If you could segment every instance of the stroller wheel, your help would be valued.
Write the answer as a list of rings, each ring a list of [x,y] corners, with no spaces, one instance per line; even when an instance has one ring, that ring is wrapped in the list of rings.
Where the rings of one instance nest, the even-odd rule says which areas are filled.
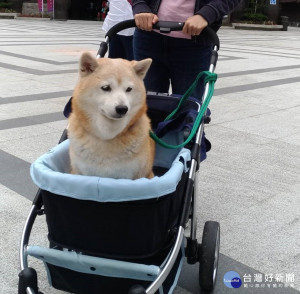
[[[32,268],[26,268],[20,272],[19,275],[18,294],[25,294],[27,293],[26,288],[29,287],[35,292],[33,293],[39,293],[38,290],[38,286],[37,275],[36,271]]]
[[[206,291],[212,291],[214,287],[216,280],[218,264],[219,257],[220,239],[220,226],[218,222],[211,221],[207,221],[205,224],[203,233],[202,242],[200,249],[199,260],[200,263],[199,268],[199,284],[201,288]]]

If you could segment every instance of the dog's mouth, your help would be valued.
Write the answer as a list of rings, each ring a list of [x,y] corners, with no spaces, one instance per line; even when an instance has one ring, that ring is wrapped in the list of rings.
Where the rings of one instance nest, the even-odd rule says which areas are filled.
[[[122,119],[125,115],[115,114],[116,115],[108,116],[106,117],[113,120],[118,120]]]
[[[103,111],[102,110],[102,114],[108,119],[113,120],[120,120],[126,116],[126,114],[111,113],[107,113]]]
[[[128,112],[128,107],[124,105],[119,105],[117,106],[116,106],[113,112],[109,113],[105,112],[107,111],[102,110],[103,114],[109,119],[115,120],[119,120],[123,118]]]

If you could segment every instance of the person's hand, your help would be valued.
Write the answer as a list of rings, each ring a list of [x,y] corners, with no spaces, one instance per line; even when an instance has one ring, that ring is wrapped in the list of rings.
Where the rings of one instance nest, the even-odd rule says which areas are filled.
[[[153,24],[155,24],[158,20],[158,16],[152,13],[139,13],[134,16],[135,22],[137,27],[140,29],[148,31],[151,31],[152,29]]]
[[[208,22],[200,15],[193,15],[186,20],[182,32],[188,35],[193,36],[199,35],[206,26],[207,28]]]

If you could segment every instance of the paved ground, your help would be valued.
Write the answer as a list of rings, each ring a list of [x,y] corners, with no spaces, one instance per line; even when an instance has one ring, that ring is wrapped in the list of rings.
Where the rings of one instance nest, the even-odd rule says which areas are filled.
[[[215,293],[300,293],[300,206],[299,202],[300,184],[300,29],[290,28],[288,32],[239,31],[223,27],[219,33],[221,41],[220,59],[216,71],[219,75],[213,100],[210,105],[213,121],[205,130],[214,147],[201,167],[201,192],[199,204],[199,240],[205,220],[215,220],[221,223],[221,253],[219,273]],[[59,22],[20,20],[0,20],[0,161],[0,223],[1,236],[0,241],[0,294],[16,294],[19,263],[18,254],[20,237],[23,226],[36,190],[29,176],[30,163],[56,144],[66,124],[62,114],[62,110],[71,93],[77,78],[78,59],[82,51],[88,50],[95,54],[103,35],[100,23],[76,21]],[[198,271],[197,266],[185,266],[175,293],[199,293],[197,279]],[[229,271],[237,271],[244,283],[240,289],[228,289],[223,282],[224,274]],[[39,218],[31,242],[47,244],[44,220]],[[40,264],[34,262],[41,275],[40,284],[45,293],[59,293],[48,287]]]

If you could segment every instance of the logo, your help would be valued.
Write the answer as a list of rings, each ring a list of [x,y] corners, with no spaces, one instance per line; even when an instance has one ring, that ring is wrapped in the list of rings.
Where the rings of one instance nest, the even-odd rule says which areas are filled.
[[[239,274],[237,272],[233,271],[228,271],[224,276],[223,281],[225,285],[229,288],[240,288],[242,284],[242,281]]]

